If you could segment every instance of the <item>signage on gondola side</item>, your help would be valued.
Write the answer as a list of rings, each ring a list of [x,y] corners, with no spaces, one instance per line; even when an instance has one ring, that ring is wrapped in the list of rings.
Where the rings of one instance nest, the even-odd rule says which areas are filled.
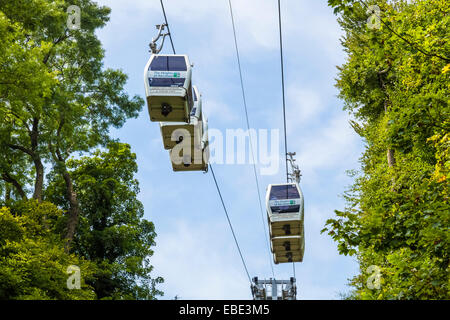
[[[176,72],[172,71],[149,71],[149,75],[148,73],[149,78],[186,78],[187,72],[183,72],[177,71]]]
[[[270,201],[271,205],[278,206],[294,205],[298,204],[298,200],[286,199],[284,200],[272,200]]]

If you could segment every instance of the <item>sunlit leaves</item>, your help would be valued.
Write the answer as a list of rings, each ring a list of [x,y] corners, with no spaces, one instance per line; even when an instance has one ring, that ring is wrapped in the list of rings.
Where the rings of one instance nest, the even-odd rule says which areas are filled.
[[[345,195],[348,207],[343,211],[336,211],[336,218],[328,220],[322,232],[327,232],[336,241],[341,254],[357,256],[362,272],[350,281],[354,291],[347,297],[361,299],[449,299],[450,223],[450,207],[448,202],[449,138],[449,90],[446,57],[450,56],[448,33],[450,27],[449,8],[445,1],[385,1],[376,3],[381,7],[384,20],[397,35],[386,28],[371,30],[361,26],[364,21],[363,9],[358,1],[333,0],[328,2],[340,16],[340,23],[346,34],[342,43],[348,55],[346,63],[340,67],[337,82],[345,107],[358,121],[351,124],[366,142],[366,149],[361,159],[362,171],[359,176],[353,176],[356,182]],[[376,290],[368,288],[366,268],[371,265],[379,266],[383,272],[381,288]],[[389,165],[387,159],[388,149],[395,155],[395,165]]]
[[[19,202],[11,209],[4,207],[0,208],[0,299],[96,299],[93,288],[86,284],[91,278],[95,271],[95,265],[72,254],[64,253],[64,244],[62,240],[54,231],[62,214],[53,204],[44,202],[40,204],[33,200]],[[78,265],[81,270],[81,281],[82,285],[80,290],[69,290],[66,285],[67,277],[66,269],[69,265]]]

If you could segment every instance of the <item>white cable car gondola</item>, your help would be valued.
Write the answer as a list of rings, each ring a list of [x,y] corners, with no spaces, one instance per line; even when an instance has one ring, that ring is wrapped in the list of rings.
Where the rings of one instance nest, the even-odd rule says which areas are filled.
[[[151,121],[186,122],[190,122],[190,115],[193,103],[191,80],[191,65],[187,55],[160,54],[152,54],[148,62],[145,67],[144,78],[145,88],[149,113]]]
[[[194,84],[193,91],[194,105],[190,115],[190,123],[182,122],[160,122],[160,126],[164,147],[166,150],[170,150],[183,140],[188,135],[183,133],[187,133],[191,140],[191,144],[201,144],[201,140],[203,136],[203,127],[202,123],[203,119],[202,110],[202,103],[201,96],[196,86]]]
[[[269,230],[271,243],[271,248],[274,258],[274,263],[295,262],[300,262],[303,260],[304,248],[304,199],[301,189],[297,183],[289,183],[285,184],[272,184],[267,187],[266,202],[269,226]]]

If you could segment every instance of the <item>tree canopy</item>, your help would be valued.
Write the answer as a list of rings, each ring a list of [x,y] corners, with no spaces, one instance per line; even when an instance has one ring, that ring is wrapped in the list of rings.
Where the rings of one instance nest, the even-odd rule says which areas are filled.
[[[377,1],[381,14],[380,28],[369,28],[366,21],[371,14],[368,3],[361,1],[329,0],[329,4],[339,17],[338,21],[345,33],[341,42],[347,54],[347,61],[340,67],[336,85],[345,108],[352,116],[351,125],[367,144],[361,160],[361,172],[350,172],[356,181],[344,195],[347,202],[346,211],[336,211],[336,218],[328,220],[323,232],[328,232],[337,243],[340,254],[356,255],[360,265],[360,273],[349,282],[353,289],[348,297],[360,299],[449,299],[450,213],[448,201],[449,143],[449,82],[450,45],[448,37],[450,26],[450,8],[447,2],[438,0],[394,1]],[[380,269],[380,286],[376,289],[366,284],[372,274],[366,269],[373,265]]]
[[[162,293],[154,286],[163,280],[157,276],[154,280],[150,275],[152,268],[149,262],[155,235],[153,224],[143,218],[143,205],[137,200],[138,184],[134,177],[137,170],[136,159],[129,146],[111,139],[109,133],[111,127],[120,128],[126,120],[137,116],[145,101],[138,96],[130,97],[124,88],[128,76],[120,70],[105,68],[103,64],[104,50],[95,32],[109,21],[110,9],[89,0],[64,1],[32,0],[6,0],[0,2],[0,196],[2,220],[12,238],[8,239],[2,231],[0,239],[5,266],[5,281],[12,284],[0,293],[2,298],[24,298],[61,299],[84,298],[125,299],[152,299]],[[66,264],[73,261],[72,265],[78,265],[85,276],[84,286],[80,293],[68,292],[64,285],[56,290],[65,274]],[[24,226],[25,220],[34,219],[33,224],[43,223],[56,216],[58,222],[43,236]],[[67,8],[73,4],[80,8],[80,29],[69,28]],[[27,277],[28,271],[38,273],[45,268],[49,278]],[[53,264],[51,269],[46,262],[36,263],[42,253]],[[21,284],[24,289],[10,290],[14,281]],[[14,268],[14,260],[23,262],[23,269]],[[108,166],[115,163],[114,171]],[[37,218],[38,213],[47,219]]]

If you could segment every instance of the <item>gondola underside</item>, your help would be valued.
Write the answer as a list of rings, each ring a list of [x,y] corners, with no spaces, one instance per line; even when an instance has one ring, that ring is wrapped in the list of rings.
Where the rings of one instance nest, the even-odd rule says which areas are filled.
[[[184,130],[188,131],[190,137],[191,145],[195,145],[195,143],[199,144],[201,142],[195,142],[195,138],[200,141],[202,136],[198,137],[201,133],[198,126],[194,126],[194,124],[190,124],[184,123],[176,124],[172,124],[165,124],[161,126],[161,133],[163,138],[164,146],[165,150],[170,150],[178,144],[180,140],[172,140],[172,135],[175,130],[179,130],[181,134],[185,134]],[[185,138],[183,135],[183,141]]]
[[[271,239],[271,247],[274,257],[274,263],[302,262],[304,253],[304,236],[289,236],[287,237],[276,237]]]
[[[184,122],[188,123],[190,118],[189,115],[190,111],[188,107],[188,104],[185,98],[180,96],[154,96],[152,95],[147,97],[147,103],[151,121],[172,122]]]
[[[170,150],[170,155],[173,171],[206,171],[209,163],[205,159],[205,154],[207,158],[209,156],[206,150],[202,151],[198,150],[190,153],[185,157],[190,159],[190,163],[187,161],[175,161],[174,159],[175,155],[173,154],[173,150]],[[180,159],[185,159],[184,155],[182,151],[179,152]]]
[[[301,235],[303,232],[303,225],[302,221],[297,220],[295,221],[282,221],[274,222],[270,223],[270,233],[271,237],[285,236],[296,235]]]

